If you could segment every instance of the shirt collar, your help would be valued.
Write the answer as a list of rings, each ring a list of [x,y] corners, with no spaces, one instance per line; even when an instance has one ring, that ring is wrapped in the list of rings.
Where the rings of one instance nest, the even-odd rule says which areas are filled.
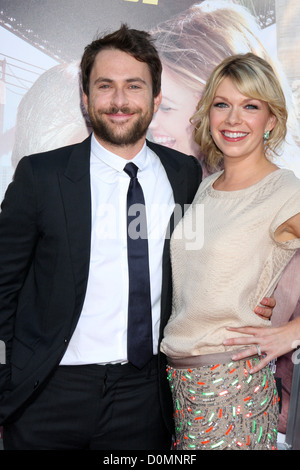
[[[127,163],[132,162],[136,164],[141,171],[145,168],[147,161],[147,146],[145,142],[142,148],[138,154],[131,160],[127,160],[109,151],[102,146],[95,137],[93,132],[91,143],[91,152],[94,156],[112,169],[118,172],[123,172],[124,168]]]

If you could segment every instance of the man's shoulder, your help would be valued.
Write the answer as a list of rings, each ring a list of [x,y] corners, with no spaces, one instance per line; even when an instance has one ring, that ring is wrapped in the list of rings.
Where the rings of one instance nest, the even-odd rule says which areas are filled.
[[[186,165],[190,166],[191,165],[197,167],[201,173],[201,168],[200,163],[198,159],[192,155],[188,155],[184,153],[174,149],[167,147],[163,145],[152,142],[147,139],[146,143],[148,147],[158,155],[161,159],[165,158],[177,166],[181,167]]]
[[[189,203],[191,202],[202,180],[202,169],[199,160],[195,157],[191,155],[187,155],[181,152],[162,145],[151,142],[147,140],[147,144],[150,149],[157,154],[163,165],[170,180],[173,184],[178,184],[182,188],[183,183],[189,188],[188,190],[190,194]]]
[[[155,143],[147,139],[147,143],[148,147],[159,154],[166,154],[171,156],[175,158],[185,158],[189,159],[193,156],[185,154],[184,153],[174,149],[168,147],[161,144]]]
[[[57,148],[25,156],[21,159],[19,163],[25,164],[26,161],[35,167],[46,167],[50,166],[55,167],[65,165],[69,159],[70,155],[75,152],[82,153],[89,152],[90,146],[90,137],[81,142],[72,144]]]

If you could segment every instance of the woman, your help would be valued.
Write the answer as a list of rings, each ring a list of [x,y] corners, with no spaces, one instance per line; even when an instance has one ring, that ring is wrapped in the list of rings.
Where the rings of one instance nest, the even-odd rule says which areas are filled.
[[[275,161],[280,165],[293,170],[300,178],[299,148],[295,140],[299,140],[300,135],[296,109],[291,89],[281,70],[280,64],[272,62],[262,40],[262,31],[258,25],[256,19],[247,8],[233,2],[218,0],[206,0],[192,6],[178,15],[158,25],[152,32],[163,64],[162,83],[163,96],[161,105],[150,126],[152,140],[199,158],[205,176],[215,171],[202,156],[199,145],[195,142],[190,117],[194,114],[198,102],[203,92],[206,81],[214,68],[226,57],[234,54],[252,52],[268,61],[279,76],[285,95],[288,110],[287,135],[282,151]],[[300,282],[300,249],[287,267],[275,292],[276,304],[272,317],[272,324],[279,326],[300,315]],[[289,357],[282,356],[276,362],[277,370],[276,375],[282,380],[283,394],[279,431],[285,434],[289,404],[289,394],[293,365]],[[283,333],[280,328],[277,337],[269,336],[266,344],[264,329],[260,328],[252,331],[262,350],[267,353],[265,363],[280,355],[280,351],[287,350],[291,340],[283,341]],[[242,338],[241,343],[246,339]]]
[[[299,137],[299,127],[291,90],[281,70],[280,64],[272,62],[269,54],[262,42],[262,32],[255,18],[248,9],[233,2],[218,0],[208,0],[196,4],[178,15],[160,24],[151,32],[163,63],[162,84],[162,103],[150,126],[151,137],[154,141],[194,156],[200,159],[205,174],[211,173],[214,169],[206,167],[208,163],[203,160],[200,149],[193,139],[193,127],[190,123],[190,118],[194,113],[198,102],[202,94],[207,79],[214,68],[226,57],[234,54],[252,52],[270,62],[280,75],[281,83],[284,89],[289,112],[288,125],[288,136],[283,155],[277,157],[281,164],[295,171],[299,169],[298,148],[292,136]]]
[[[251,53],[226,58],[214,71],[208,81],[194,117],[195,138],[210,165],[216,167],[222,162],[224,170],[207,177],[201,185],[192,205],[174,231],[171,243],[171,253],[174,291],[172,315],[165,329],[161,349],[168,357],[170,382],[175,407],[176,441],[177,449],[276,449],[278,418],[278,399],[273,377],[267,366],[255,373],[251,373],[260,357],[233,362],[231,358],[241,346],[224,344],[232,336],[239,335],[226,327],[268,327],[268,322],[255,316],[252,311],[257,299],[272,293],[285,267],[300,246],[300,182],[290,170],[280,169],[273,163],[272,158],[285,138],[287,115],[284,95],[277,77],[268,62]],[[193,250],[181,234],[188,233],[195,222],[197,207],[204,204],[204,243],[201,249]],[[297,333],[300,334],[300,327],[297,321]],[[258,346],[257,356],[262,355]]]

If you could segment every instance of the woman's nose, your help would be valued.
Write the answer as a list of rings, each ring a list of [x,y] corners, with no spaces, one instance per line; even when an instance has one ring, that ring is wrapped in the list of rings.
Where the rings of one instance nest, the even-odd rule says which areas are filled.
[[[232,125],[238,124],[241,123],[242,120],[240,112],[238,108],[233,107],[228,110],[228,113],[226,117],[226,122]]]
[[[153,117],[149,127],[150,127],[150,130],[158,129],[160,125],[161,121],[160,117],[161,113],[160,108],[158,108],[157,112],[153,114]]]
[[[153,117],[149,126],[150,131],[156,129],[157,129],[158,126],[156,125],[158,124],[157,113],[155,113],[154,112]]]

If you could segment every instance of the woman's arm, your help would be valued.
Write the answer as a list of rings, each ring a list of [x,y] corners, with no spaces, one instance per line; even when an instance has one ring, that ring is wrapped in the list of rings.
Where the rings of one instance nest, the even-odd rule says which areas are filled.
[[[279,226],[275,232],[275,238],[278,242],[282,242],[298,238],[300,238],[300,213],[298,213]]]

